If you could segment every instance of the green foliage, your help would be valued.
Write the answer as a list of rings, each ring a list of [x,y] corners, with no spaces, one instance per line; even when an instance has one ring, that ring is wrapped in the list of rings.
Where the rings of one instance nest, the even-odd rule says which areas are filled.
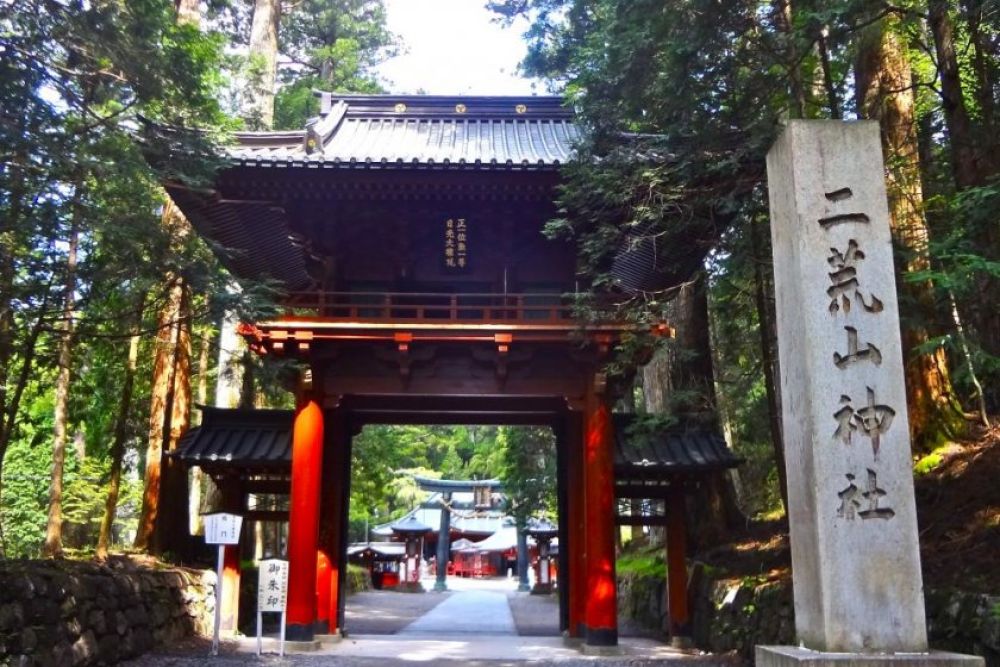
[[[278,129],[301,129],[308,118],[318,114],[318,102],[313,94],[314,90],[348,93],[376,93],[384,91],[374,71],[374,67],[396,53],[396,38],[385,28],[385,10],[382,0],[303,0],[293,12],[285,13],[279,35],[281,52],[291,59],[292,64],[280,71],[282,84],[276,97],[274,126]]]
[[[552,429],[545,427],[521,426],[511,426],[502,428],[500,433],[501,447],[504,452],[503,465],[500,477],[508,503],[507,512],[513,516],[520,526],[526,525],[529,518],[536,517],[555,519],[557,515],[556,491],[557,487],[555,439]]]
[[[667,568],[662,546],[658,546],[655,550],[635,552],[626,551],[619,555],[616,561],[616,574],[621,575],[630,575],[662,579],[666,578]]]
[[[354,440],[352,455],[351,517],[356,523],[367,518],[375,525],[398,517],[426,498],[426,493],[419,490],[411,477],[417,475],[434,478],[467,479],[489,479],[499,475],[503,460],[503,449],[498,437],[498,427],[482,426],[375,426],[367,426]]]

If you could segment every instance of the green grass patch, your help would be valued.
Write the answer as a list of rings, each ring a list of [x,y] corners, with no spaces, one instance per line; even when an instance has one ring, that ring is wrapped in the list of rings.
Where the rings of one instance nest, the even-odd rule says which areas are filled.
[[[949,442],[936,448],[930,453],[920,458],[914,465],[914,473],[919,476],[924,475],[932,471],[941,465],[944,460],[944,455],[952,448],[952,443]]]
[[[616,562],[616,568],[619,575],[629,574],[638,576],[661,577],[666,577],[666,565],[662,547],[651,550],[647,550],[631,553],[621,553]]]

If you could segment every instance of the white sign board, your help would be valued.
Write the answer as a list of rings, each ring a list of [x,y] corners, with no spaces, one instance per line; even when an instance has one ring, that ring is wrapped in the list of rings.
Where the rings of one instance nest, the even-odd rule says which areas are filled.
[[[285,612],[288,577],[288,561],[279,559],[260,560],[259,567],[258,610],[262,612]]]
[[[238,545],[243,518],[239,515],[224,513],[213,513],[205,516],[205,539],[207,544],[224,545]]]
[[[288,576],[288,561],[280,559],[267,559],[259,562],[258,575],[257,648],[257,656],[262,654],[262,614],[266,612],[276,612],[281,614],[279,645],[279,655],[284,656],[285,629],[286,625],[286,607]]]

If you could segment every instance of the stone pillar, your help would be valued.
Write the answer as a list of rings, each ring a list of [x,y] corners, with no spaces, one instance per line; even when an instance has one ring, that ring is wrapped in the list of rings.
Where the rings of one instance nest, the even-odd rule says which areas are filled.
[[[530,591],[528,572],[529,566],[529,559],[526,528],[521,522],[517,522],[516,527],[516,556],[518,583],[518,591],[523,592]]]
[[[613,463],[613,428],[610,408],[605,397],[591,388],[587,398],[583,465],[586,494],[585,510],[587,563],[585,624],[586,628],[585,642],[589,646],[617,646],[617,587],[615,567],[615,509]]]
[[[926,652],[927,643],[891,239],[878,124],[874,122],[791,121],[767,156],[783,417],[788,482],[795,616],[798,639],[805,649],[843,654]],[[786,664],[807,659],[804,649],[758,647],[757,665]]]
[[[289,640],[307,641],[313,639],[317,604],[316,593],[317,559],[319,528],[320,487],[323,453],[323,412],[316,398],[307,398],[301,400],[296,412],[293,431],[291,484],[288,545],[289,573],[287,611],[287,636]]]
[[[667,524],[666,528],[667,584],[669,631],[672,645],[681,648],[689,647],[692,643],[692,633],[688,594],[688,576],[686,560],[686,544],[685,499],[683,486],[675,480],[669,487],[666,503]]]
[[[452,497],[450,493],[443,493],[442,498],[438,537],[436,553],[436,579],[434,587],[434,591],[447,591],[447,567],[450,556],[450,518],[451,514],[449,506]]]

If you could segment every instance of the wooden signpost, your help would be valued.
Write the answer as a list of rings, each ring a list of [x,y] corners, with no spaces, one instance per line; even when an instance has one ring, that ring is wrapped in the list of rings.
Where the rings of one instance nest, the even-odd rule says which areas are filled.
[[[243,517],[238,515],[223,513],[213,513],[205,516],[205,535],[206,543],[218,546],[216,598],[213,640],[211,655],[218,655],[222,600],[222,593],[225,546],[238,545]]]
[[[257,627],[257,655],[260,656],[262,651],[262,617],[264,612],[274,612],[281,614],[279,641],[279,655],[284,656],[284,650],[286,623],[286,605],[288,582],[288,561],[279,559],[260,560],[259,567]]]

